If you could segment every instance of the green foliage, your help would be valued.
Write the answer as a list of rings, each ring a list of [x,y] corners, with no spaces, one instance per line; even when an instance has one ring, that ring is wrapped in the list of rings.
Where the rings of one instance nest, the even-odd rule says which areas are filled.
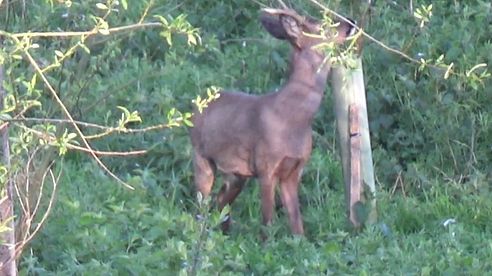
[[[208,103],[209,104],[220,97],[219,88],[212,86],[211,88],[207,89],[207,97],[203,99],[199,95],[195,100],[191,101],[197,106],[198,112],[202,113],[204,109],[208,107]]]
[[[263,243],[259,241],[259,210],[247,210],[249,202],[258,202],[258,189],[247,189],[232,210],[235,221],[232,234],[223,236],[218,225],[227,210],[220,214],[216,211],[209,211],[207,203],[191,197],[185,200],[197,202],[190,207],[171,195],[178,193],[179,187],[171,184],[164,186],[155,185],[153,175],[145,172],[129,180],[137,190],[131,191],[111,184],[112,180],[100,173],[94,165],[68,162],[64,167],[65,173],[55,209],[43,231],[32,244],[32,251],[22,258],[21,273],[46,275],[114,274],[136,275],[156,273],[161,274],[185,274],[195,271],[198,275],[219,274],[376,274],[380,273],[401,274],[472,274],[486,271],[492,268],[488,261],[492,256],[491,229],[488,219],[492,214],[492,202],[476,195],[461,196],[462,189],[437,190],[427,193],[427,199],[421,200],[400,196],[395,196],[382,192],[378,195],[381,223],[356,236],[351,235],[343,230],[344,220],[343,193],[334,192],[322,197],[328,199],[319,204],[308,194],[309,187],[302,193],[303,209],[309,234],[308,238],[290,237],[285,221],[277,219],[273,225],[274,237]],[[454,219],[454,222],[443,223],[448,219]],[[452,195],[461,195],[455,200]]]
[[[385,19],[372,21],[370,32],[374,30],[373,35],[389,45],[402,49],[419,60],[451,64],[453,73],[449,74],[449,68],[440,69],[415,65],[383,52],[372,45],[366,48],[365,56],[368,102],[373,143],[376,149],[375,157],[378,173],[384,185],[391,185],[400,171],[407,186],[414,191],[428,188],[434,178],[448,184],[457,182],[465,186],[478,177],[485,181],[484,175],[491,171],[490,163],[491,151],[486,142],[492,133],[488,123],[492,98],[487,92],[491,86],[491,79],[487,69],[492,57],[490,53],[492,43],[486,40],[488,29],[481,24],[475,24],[475,19],[488,21],[491,9],[490,3],[484,1],[456,2],[451,7],[447,1],[434,1],[431,7],[423,4],[423,8],[415,11],[421,16],[415,16],[418,21],[425,17],[428,22],[422,27],[413,24],[411,14],[406,14],[397,8],[404,8],[403,4],[393,8],[381,3],[375,10],[375,17]]]
[[[10,119],[24,110],[27,117],[63,118],[63,113],[41,79],[23,59],[23,51],[28,49],[75,119],[115,128],[101,139],[89,141],[94,148],[103,151],[149,150],[145,156],[103,159],[110,169],[134,187],[134,192],[118,186],[81,153],[68,151],[55,207],[47,223],[20,260],[21,274],[58,275],[99,275],[194,274],[358,274],[362,275],[385,274],[478,274],[491,270],[492,249],[490,219],[492,207],[489,199],[491,177],[492,105],[490,71],[492,47],[490,40],[491,4],[485,0],[462,1],[415,1],[414,13],[409,12],[408,1],[375,1],[368,33],[388,45],[404,52],[421,63],[413,63],[372,43],[364,48],[363,57],[374,158],[380,192],[378,196],[380,223],[356,236],[347,234],[342,173],[338,162],[330,92],[327,96],[314,124],[314,152],[304,174],[300,193],[307,238],[290,237],[285,216],[279,207],[273,226],[268,228],[271,239],[262,244],[259,240],[259,188],[252,180],[230,210],[235,221],[230,236],[221,235],[217,225],[224,216],[196,199],[192,183],[191,148],[184,125],[189,126],[193,106],[200,110],[219,95],[212,86],[261,94],[278,88],[288,71],[288,45],[269,36],[257,22],[259,5],[254,1],[235,0],[203,1],[10,1],[11,6],[0,15],[1,28],[10,34],[27,31],[90,31],[96,27],[98,34],[90,37],[6,39],[0,53],[6,72],[5,88],[8,94],[0,120]],[[13,169],[22,168],[34,148],[44,152],[50,145],[63,154],[70,143],[81,144],[73,129],[65,124],[20,122],[11,128]],[[113,33],[110,28],[138,23],[143,17],[143,22],[160,23],[160,28],[133,29],[127,32]],[[162,124],[174,128],[144,133],[122,134],[124,130]],[[285,1],[318,17],[324,16],[304,1]],[[97,128],[81,127],[84,134],[95,138],[101,134]],[[350,10],[342,1],[330,1],[342,11]],[[51,140],[35,135],[36,130],[58,139]],[[1,181],[12,176],[1,166]],[[442,224],[452,218],[456,223]]]
[[[172,35],[175,33],[184,33],[187,37],[187,41],[189,45],[196,45],[200,41],[200,37],[198,34],[198,28],[193,28],[191,24],[186,20],[186,15],[182,14],[170,22],[164,17],[159,15],[154,16],[163,24],[163,30],[160,34],[165,38],[167,43],[172,47]]]

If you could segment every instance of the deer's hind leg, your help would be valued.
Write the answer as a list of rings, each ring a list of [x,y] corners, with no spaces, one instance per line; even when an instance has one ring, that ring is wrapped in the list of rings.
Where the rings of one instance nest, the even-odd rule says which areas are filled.
[[[219,210],[222,210],[225,206],[233,203],[233,202],[243,189],[246,178],[244,177],[233,174],[226,174],[223,181],[224,183],[217,197],[217,201]],[[222,229],[225,233],[229,230],[231,222],[231,218],[230,213],[228,215],[222,223]]]

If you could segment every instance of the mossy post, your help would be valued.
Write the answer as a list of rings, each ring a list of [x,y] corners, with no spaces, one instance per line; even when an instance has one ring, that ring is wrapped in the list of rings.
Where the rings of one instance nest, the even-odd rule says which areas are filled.
[[[372,224],[376,222],[377,216],[375,192],[375,181],[367,111],[366,98],[361,58],[357,58],[355,69],[349,69],[342,66],[336,67],[332,69],[332,82],[334,102],[334,109],[336,117],[337,127],[337,136],[340,148],[340,153],[344,178],[347,209],[347,214],[353,227],[357,228],[365,224]],[[358,118],[352,121],[357,122],[358,128],[358,133],[350,134],[350,109],[355,117],[358,113]],[[361,158],[352,158],[361,164],[351,164],[351,148],[357,151],[354,155]],[[356,184],[351,184],[354,177],[358,178],[357,171],[351,168],[360,168],[360,181]],[[351,147],[351,136],[358,140],[358,146]],[[356,191],[359,190],[358,195],[352,191]]]

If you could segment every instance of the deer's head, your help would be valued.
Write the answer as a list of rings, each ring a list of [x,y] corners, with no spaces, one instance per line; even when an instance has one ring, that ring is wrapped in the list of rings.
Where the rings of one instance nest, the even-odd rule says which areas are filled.
[[[274,37],[281,40],[288,40],[294,49],[292,62],[291,66],[300,65],[296,63],[306,63],[314,68],[321,66],[325,56],[316,46],[322,43],[330,43],[341,44],[350,36],[354,35],[355,29],[349,22],[342,21],[335,23],[333,27],[323,27],[322,22],[310,17],[305,17],[290,9],[263,9],[260,19],[264,27]],[[329,71],[329,64],[325,64],[326,72]],[[355,22],[349,18],[350,23]]]
[[[335,22],[334,27],[330,28],[322,28],[322,22],[310,17],[306,17],[299,15],[296,11],[289,9],[264,9],[260,19],[263,25],[271,35],[278,39],[287,40],[292,44],[292,46],[300,50],[307,48],[311,48],[321,43],[331,42],[340,43],[344,41],[355,32],[355,28],[348,22],[343,21],[339,22]],[[355,21],[348,19],[353,23]]]

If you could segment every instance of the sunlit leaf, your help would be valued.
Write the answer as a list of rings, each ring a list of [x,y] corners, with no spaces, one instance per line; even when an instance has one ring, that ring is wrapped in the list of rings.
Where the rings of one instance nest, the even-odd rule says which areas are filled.
[[[96,6],[97,8],[103,10],[107,10],[108,8],[105,4],[101,3],[97,3]]]

